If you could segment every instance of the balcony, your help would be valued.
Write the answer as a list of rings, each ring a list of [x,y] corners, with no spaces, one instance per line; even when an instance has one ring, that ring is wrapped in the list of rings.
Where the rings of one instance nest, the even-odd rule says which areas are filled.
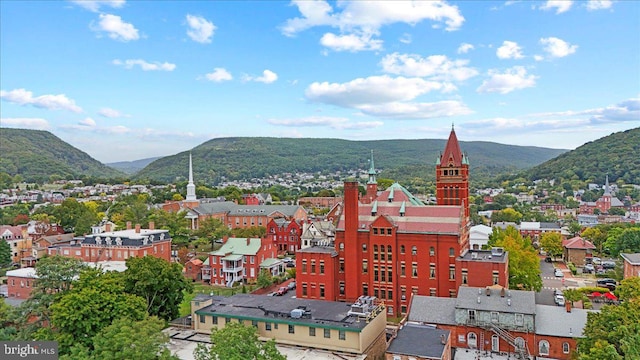
[[[223,267],[222,271],[225,273],[235,273],[242,272],[244,268],[245,267],[240,266],[238,267]]]

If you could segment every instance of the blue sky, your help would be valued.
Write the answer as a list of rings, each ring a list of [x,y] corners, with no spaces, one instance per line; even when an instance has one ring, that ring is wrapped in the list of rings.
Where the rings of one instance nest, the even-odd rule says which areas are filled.
[[[453,122],[460,141],[490,141],[508,144],[571,149],[615,132],[640,126],[640,1],[392,1],[354,2],[296,1],[101,1],[0,1],[0,126],[48,130],[104,163],[175,154],[217,137],[253,136],[348,139],[352,140],[446,138]]]

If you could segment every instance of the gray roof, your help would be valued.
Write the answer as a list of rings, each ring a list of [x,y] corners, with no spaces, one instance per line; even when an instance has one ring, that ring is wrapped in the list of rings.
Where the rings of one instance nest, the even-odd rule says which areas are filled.
[[[96,244],[96,239],[99,238],[100,245],[104,246],[108,246],[108,243],[113,246],[117,246],[117,240],[121,241],[121,246],[141,246],[145,245],[144,240],[147,239],[147,245],[150,245],[155,242],[164,241],[168,241],[171,239],[168,230],[156,229],[152,230],[148,229],[140,229],[139,233],[134,229],[127,230],[123,230],[86,235],[82,241],[82,244]]]
[[[333,255],[331,256],[337,256],[338,254],[335,248],[327,246],[313,246],[305,248],[304,248],[297,251],[297,252],[308,253],[328,253]]]
[[[397,337],[393,339],[387,350],[388,353],[427,358],[441,359],[445,349],[445,344],[442,345],[441,336],[448,338],[450,335],[450,331],[435,328],[428,326],[408,324],[398,331]]]
[[[459,258],[464,260],[478,262],[501,263],[506,263],[508,256],[506,250],[499,253],[491,250],[468,250],[463,256]],[[474,252],[476,255],[476,257],[473,256]]]
[[[356,317],[347,314],[351,307],[351,303],[281,297],[247,294],[237,294],[230,297],[214,299],[213,304],[196,311],[196,314],[210,315],[222,317],[238,318],[262,321],[293,324],[297,323],[302,325],[323,328],[336,328],[353,331],[360,331],[369,323]],[[310,317],[290,318],[291,311],[300,308],[310,311]]]
[[[465,309],[472,309],[484,311],[495,311],[505,313],[535,314],[535,293],[532,291],[510,290],[505,290],[505,296],[501,298],[501,290],[490,288],[490,296],[486,296],[486,288],[466,287],[460,287],[458,293],[456,300],[456,308]],[[477,302],[480,298],[480,303]]]
[[[631,264],[636,265],[640,265],[640,253],[621,253],[620,255],[628,262]]]
[[[196,208],[194,210],[201,214],[207,214],[226,213],[235,216],[261,215],[270,215],[277,211],[287,216],[292,216],[303,207],[296,205],[239,205],[229,201],[223,201],[225,202],[202,203]]]
[[[455,307],[456,299],[452,298],[437,297],[417,295],[413,295],[411,302],[410,311],[408,315],[408,321],[432,324],[439,324],[456,325],[455,318]]]
[[[535,333],[539,335],[543,335],[574,338],[583,337],[583,330],[587,321],[587,314],[598,312],[593,310],[573,309],[568,313],[564,307],[545,305],[536,305],[536,321]]]

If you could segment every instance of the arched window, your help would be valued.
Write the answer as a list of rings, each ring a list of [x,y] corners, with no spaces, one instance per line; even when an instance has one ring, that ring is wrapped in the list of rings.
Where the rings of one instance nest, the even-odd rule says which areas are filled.
[[[417,248],[416,246],[412,246],[412,255],[417,255]]]
[[[545,340],[541,340],[539,343],[539,355],[549,355],[549,342]]]
[[[476,348],[477,346],[477,336],[475,333],[471,332],[469,332],[467,336],[467,341],[469,348]]]
[[[525,346],[525,342],[523,338],[521,337],[517,337],[515,340],[515,344],[517,348],[523,349]]]
[[[570,346],[568,342],[564,342],[563,345],[563,352],[564,354],[568,354],[570,351]]]
[[[344,243],[341,242],[339,245],[340,252],[341,251],[345,250],[344,249]]]

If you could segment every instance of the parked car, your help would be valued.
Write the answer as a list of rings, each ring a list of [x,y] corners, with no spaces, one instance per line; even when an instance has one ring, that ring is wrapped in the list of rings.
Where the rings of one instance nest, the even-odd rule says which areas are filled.
[[[545,257],[545,262],[550,263],[552,262],[552,258],[550,256],[546,256],[548,257]]]
[[[591,260],[594,265],[600,265],[602,263],[601,258],[597,257],[593,257]]]
[[[282,296],[288,292],[288,288],[286,287],[280,287],[276,293],[276,296]]]
[[[286,257],[281,260],[286,263],[290,263],[293,262],[293,259],[289,257]]]
[[[595,271],[595,268],[593,264],[586,264],[584,267],[583,271],[586,273],[590,273]]]
[[[287,286],[288,290],[292,290],[296,288],[296,283],[297,282],[294,281],[290,282]]]
[[[560,306],[564,306],[565,304],[565,299],[563,295],[556,295],[554,300],[557,305]]]
[[[613,261],[603,261],[602,263],[602,267],[605,269],[615,269],[616,265],[617,264]]]
[[[612,291],[616,289],[617,283],[614,279],[608,278],[604,278],[602,279],[598,279],[597,282],[597,286],[600,287],[606,288]]]
[[[289,268],[293,268],[295,267],[295,263],[293,262],[288,262],[287,264],[286,262],[286,267]]]
[[[557,290],[554,290],[554,297],[557,296],[563,296],[563,291],[559,289],[555,289]]]
[[[557,277],[564,277],[564,275],[561,269],[557,268],[556,268],[554,272],[554,275]]]

